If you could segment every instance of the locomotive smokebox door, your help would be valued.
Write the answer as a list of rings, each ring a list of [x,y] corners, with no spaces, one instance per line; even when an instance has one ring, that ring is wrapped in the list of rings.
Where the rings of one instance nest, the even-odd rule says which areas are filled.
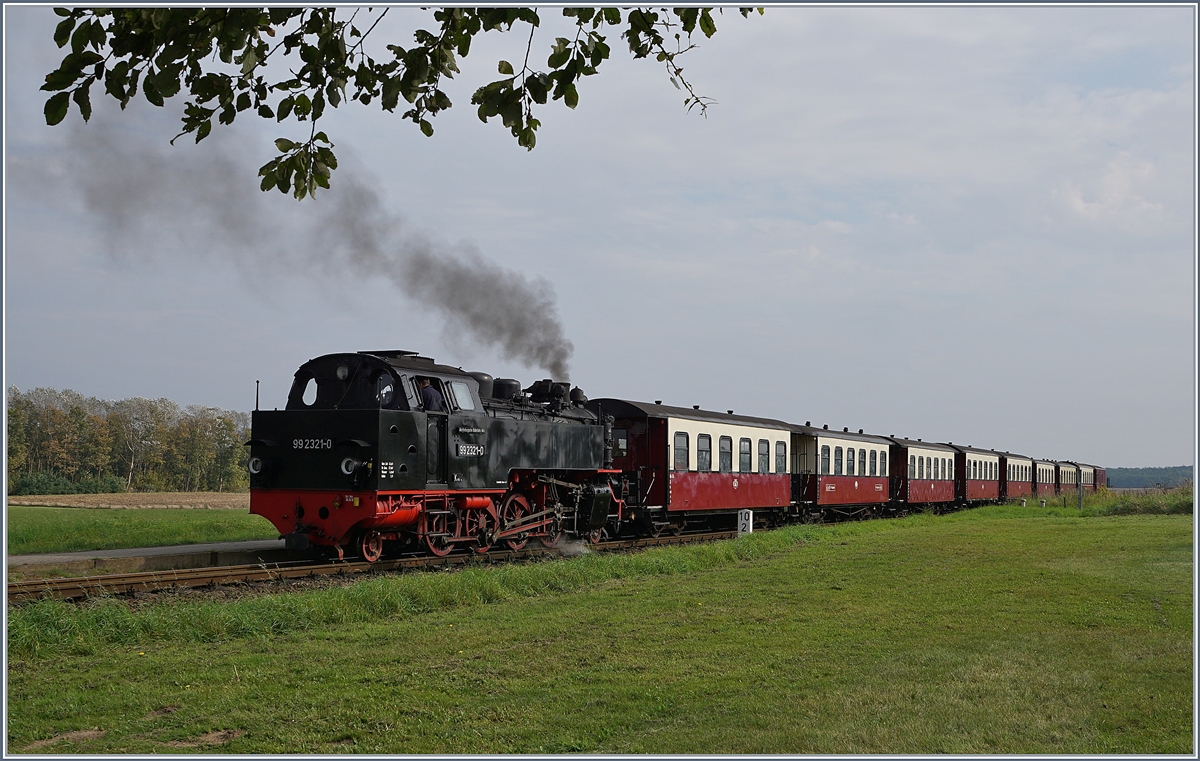
[[[595,530],[603,527],[607,521],[612,500],[611,489],[606,485],[589,485],[582,494],[578,515],[580,519],[586,519],[586,525],[576,529],[582,532]]]

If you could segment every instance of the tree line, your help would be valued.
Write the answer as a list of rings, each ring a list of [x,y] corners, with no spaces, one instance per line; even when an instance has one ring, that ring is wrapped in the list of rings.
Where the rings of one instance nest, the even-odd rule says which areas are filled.
[[[249,438],[250,414],[194,405],[183,407],[165,397],[155,400],[136,397],[113,402],[85,396],[74,391],[39,388],[24,393],[14,386],[7,388],[7,482],[9,495],[134,491],[245,491],[248,487],[246,442]]]

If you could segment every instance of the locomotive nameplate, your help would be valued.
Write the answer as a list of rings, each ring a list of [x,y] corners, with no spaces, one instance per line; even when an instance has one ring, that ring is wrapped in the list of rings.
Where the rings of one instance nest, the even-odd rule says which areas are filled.
[[[485,429],[482,428],[462,426],[457,428],[455,432],[459,434],[479,434],[486,433]]]
[[[332,449],[332,439],[293,439],[293,449]]]
[[[484,445],[464,444],[456,444],[456,449],[458,457],[473,457],[482,456],[484,453]]]

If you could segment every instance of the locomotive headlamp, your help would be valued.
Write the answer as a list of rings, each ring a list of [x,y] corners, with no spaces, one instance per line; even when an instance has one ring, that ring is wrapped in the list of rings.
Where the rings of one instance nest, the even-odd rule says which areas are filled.
[[[265,463],[260,457],[255,456],[250,458],[248,462],[248,471],[253,475],[258,475],[263,471]]]
[[[346,475],[352,475],[360,467],[361,463],[360,461],[352,457],[345,457],[341,464],[341,471]]]
[[[343,364],[338,366],[336,370],[336,375],[338,380],[345,381],[349,375],[349,370],[348,366]]]

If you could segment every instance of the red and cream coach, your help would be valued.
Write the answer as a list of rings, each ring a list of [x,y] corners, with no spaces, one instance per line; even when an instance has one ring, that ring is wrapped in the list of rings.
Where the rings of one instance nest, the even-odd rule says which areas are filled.
[[[1000,500],[1000,455],[993,451],[966,446],[956,446],[956,467],[960,473],[957,484],[961,501],[967,504]]]
[[[854,434],[844,427],[842,431],[829,431],[827,425],[819,429],[807,423],[803,426],[792,426],[791,439],[792,443],[793,499],[801,513],[807,516],[828,519],[840,517],[866,517],[882,515],[890,500],[889,476],[889,454],[891,441],[887,438],[865,434],[860,430]]]
[[[654,533],[667,529],[678,533],[689,523],[720,525],[733,521],[738,510],[753,509],[757,517],[773,524],[782,521],[790,509],[792,488],[789,470],[791,427],[780,421],[705,410],[614,399],[596,399],[591,403],[604,414],[613,416],[613,467],[625,473],[631,486],[627,502],[632,514]]]
[[[1020,455],[1005,452],[1000,453],[1002,478],[1001,483],[1001,499],[1015,499],[1032,496],[1033,492],[1034,463],[1032,459]]]
[[[956,499],[954,478],[956,449],[948,445],[901,438],[890,436],[892,469],[891,478],[893,500],[898,504],[918,508],[930,507],[940,509],[952,506]]]
[[[1055,462],[1043,460],[1034,460],[1035,477],[1033,487],[1036,495],[1042,498],[1053,496],[1056,492],[1057,466]]]
[[[1078,489],[1079,477],[1080,474],[1078,466],[1073,463],[1065,461],[1055,463],[1056,471],[1057,493],[1061,495],[1073,493]]]

